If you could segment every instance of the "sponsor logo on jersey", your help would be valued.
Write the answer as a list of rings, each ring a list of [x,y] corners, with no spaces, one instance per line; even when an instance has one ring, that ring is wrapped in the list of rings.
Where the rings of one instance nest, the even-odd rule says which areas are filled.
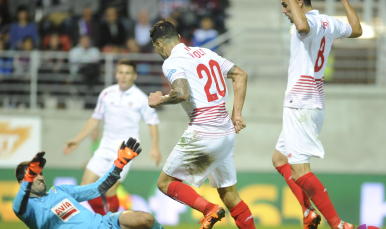
[[[74,216],[80,212],[74,205],[73,203],[66,198],[67,199],[65,199],[52,208],[51,209],[52,212],[56,215],[64,222],[66,222]]]
[[[33,128],[30,126],[23,126],[11,128],[9,122],[0,122],[0,158],[4,158],[8,157],[12,155],[16,152],[17,148],[21,146],[30,136],[30,130]]]
[[[167,77],[169,80],[170,78],[177,70],[176,69],[172,69],[169,73]]]

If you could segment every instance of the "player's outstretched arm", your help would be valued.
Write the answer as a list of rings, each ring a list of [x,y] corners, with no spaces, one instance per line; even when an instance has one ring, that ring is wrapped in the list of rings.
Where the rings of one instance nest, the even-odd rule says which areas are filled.
[[[351,38],[356,38],[361,36],[363,31],[358,17],[355,11],[351,6],[348,1],[349,0],[341,0],[342,3],[346,13],[348,21],[352,29],[352,34],[348,37]]]
[[[298,32],[302,35],[307,35],[310,31],[310,27],[308,23],[307,19],[299,4],[305,4],[301,1],[295,0],[290,0],[287,2],[289,2],[293,19],[293,21]],[[283,1],[283,8],[285,4]]]
[[[94,183],[82,186],[78,186],[62,185],[57,187],[63,190],[70,195],[79,202],[90,200],[100,196],[106,193],[120,178],[120,174],[125,166],[133,159],[141,153],[142,149],[139,142],[135,139],[131,138],[126,142],[122,142],[122,143],[118,150],[118,157],[108,172]]]
[[[191,93],[187,79],[180,78],[180,79],[173,80],[175,81],[171,84],[172,89],[168,95],[162,96],[162,92],[158,91],[155,93],[150,93],[148,100],[149,106],[153,108],[155,108],[161,105],[166,104],[176,104],[180,103],[189,99]]]
[[[246,127],[246,124],[242,117],[242,110],[246,95],[247,83],[248,75],[241,69],[235,65],[234,65],[228,73],[226,77],[232,79],[233,82],[234,100],[232,115],[232,121],[235,127],[236,133],[239,133],[240,130]]]
[[[28,209],[28,200],[30,195],[31,189],[33,183],[35,178],[40,174],[41,174],[44,166],[46,162],[46,159],[42,157],[44,157],[45,152],[40,152],[36,154],[36,155],[31,161],[28,167],[24,177],[24,181],[21,185],[18,193],[13,204],[13,209],[16,214],[20,216],[25,214],[27,211],[32,209]]]
[[[99,125],[100,120],[91,117],[87,122],[81,131],[77,136],[77,137],[66,142],[66,145],[63,150],[63,154],[69,154],[77,148],[82,140],[83,140],[93,132]]]

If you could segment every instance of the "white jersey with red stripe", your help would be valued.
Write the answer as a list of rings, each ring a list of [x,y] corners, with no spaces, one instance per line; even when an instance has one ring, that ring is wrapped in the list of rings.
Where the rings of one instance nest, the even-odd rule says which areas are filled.
[[[326,15],[322,15],[316,10],[310,10],[306,15],[310,28],[310,32],[305,35],[299,34],[296,28],[292,35],[291,42],[291,51],[288,75],[288,83],[284,103],[284,107],[297,108],[309,108],[324,109],[324,94],[323,87],[324,71],[326,67],[327,61],[331,48],[334,39],[340,39],[349,37],[352,33],[352,29],[350,25],[339,21],[332,17]]]
[[[228,95],[228,90],[225,82],[228,72],[234,65],[234,64],[208,49],[196,47],[188,47],[181,43],[174,47],[170,56],[163,62],[163,72],[171,85],[177,79],[187,79],[191,93],[189,99],[181,103],[183,107],[190,119],[189,128],[190,129],[205,133],[203,137],[213,138],[233,134],[235,131],[225,106]]]
[[[139,128],[141,119],[144,119],[145,122],[150,125],[156,125],[160,123],[155,109],[149,107],[147,97],[139,88],[134,85],[126,91],[122,91],[119,89],[119,85],[113,85],[106,88],[100,93],[97,104],[92,117],[98,120],[104,120],[104,128],[102,140],[99,148],[110,148],[116,158],[116,151],[122,141],[132,137],[139,140]]]

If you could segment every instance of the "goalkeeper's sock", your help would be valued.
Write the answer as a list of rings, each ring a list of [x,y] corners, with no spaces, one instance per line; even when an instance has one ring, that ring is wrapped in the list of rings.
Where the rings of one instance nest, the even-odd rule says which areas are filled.
[[[337,213],[334,208],[332,203],[324,186],[312,172],[310,172],[297,179],[296,183],[306,192],[320,212],[321,212],[328,222],[331,228],[336,228],[340,223],[340,219]]]
[[[231,209],[230,210],[231,215],[234,219],[238,228],[243,229],[255,229],[254,221],[253,216],[249,208],[245,203],[244,201],[240,201],[238,204]]]
[[[106,215],[106,210],[105,212],[103,200],[101,196],[100,196],[96,198],[88,201],[89,204],[94,211],[94,212],[99,214],[103,216],[104,215]]]
[[[209,202],[202,197],[192,188],[190,186],[183,183],[179,181],[175,181],[171,182],[168,188],[167,195],[173,199],[174,199],[187,205],[201,212],[205,215],[209,210],[215,206],[215,204]]]
[[[106,206],[107,212],[111,212],[114,213],[118,211],[119,207],[119,200],[117,196],[118,195],[115,195],[110,197],[106,196]]]
[[[292,174],[290,165],[287,162],[286,164],[282,166],[276,167],[277,171],[283,176],[286,182],[295,196],[299,202],[302,208],[303,213],[310,207],[312,206],[308,196],[299,185],[296,184],[292,178],[291,174]]]

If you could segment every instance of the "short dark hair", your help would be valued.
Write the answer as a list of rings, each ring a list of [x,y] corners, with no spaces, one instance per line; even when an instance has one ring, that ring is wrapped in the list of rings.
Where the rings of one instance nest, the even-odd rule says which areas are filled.
[[[306,7],[307,6],[311,6],[311,0],[303,0]]]
[[[21,6],[18,6],[17,11],[17,13],[19,13],[23,11],[26,11],[28,14],[28,10],[27,6],[23,5],[19,5]]]
[[[155,24],[150,31],[150,36],[152,40],[153,44],[154,43],[159,39],[163,39],[161,40],[168,39],[178,39],[178,34],[177,30],[173,24],[165,19],[163,19]]]
[[[25,162],[21,162],[17,167],[15,171],[16,178],[18,182],[22,181],[23,180],[27,169],[30,163],[30,161],[23,161]]]
[[[118,62],[117,66],[122,65],[132,66],[135,73],[136,71],[136,64],[132,61],[127,59],[123,59]]]

